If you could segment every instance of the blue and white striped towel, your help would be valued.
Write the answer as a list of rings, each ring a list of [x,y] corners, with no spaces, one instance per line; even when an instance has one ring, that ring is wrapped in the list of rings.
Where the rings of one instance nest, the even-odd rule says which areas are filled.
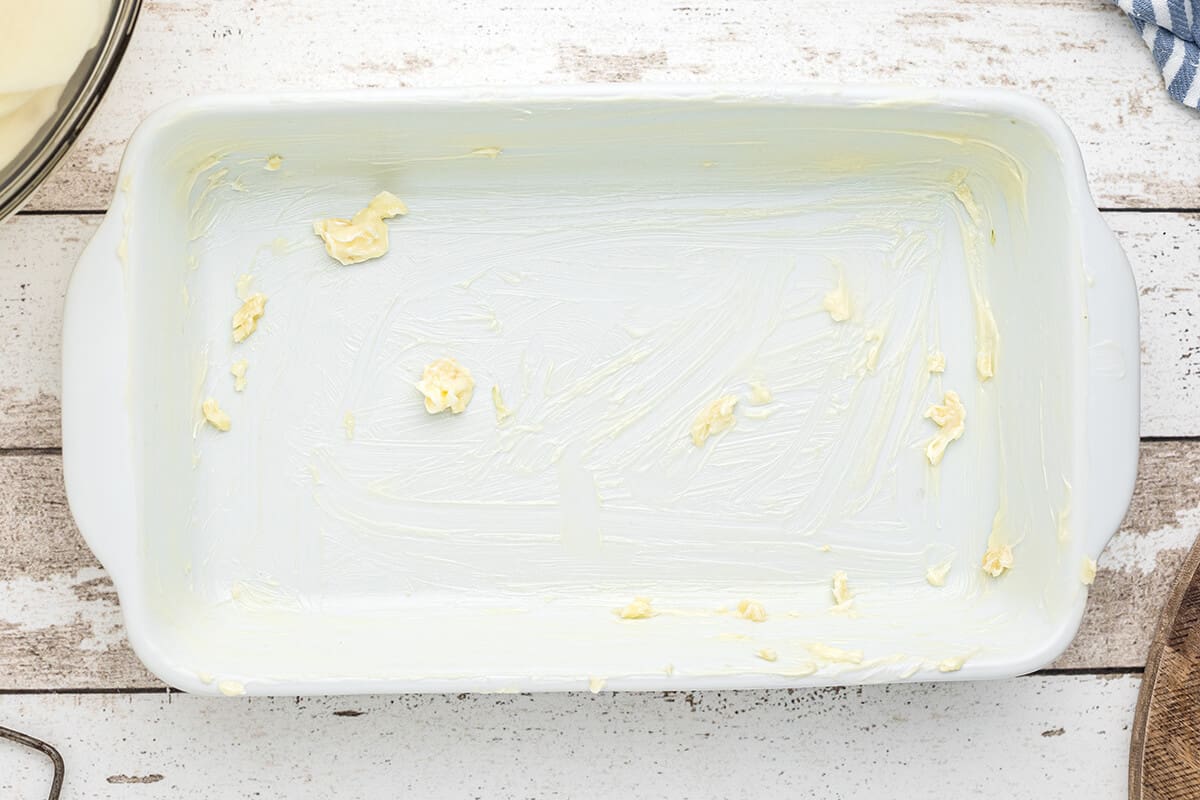
[[[1117,5],[1128,15],[1149,47],[1158,66],[1162,71],[1169,95],[1177,101],[1194,108],[1200,108],[1200,0],[1116,0]]]

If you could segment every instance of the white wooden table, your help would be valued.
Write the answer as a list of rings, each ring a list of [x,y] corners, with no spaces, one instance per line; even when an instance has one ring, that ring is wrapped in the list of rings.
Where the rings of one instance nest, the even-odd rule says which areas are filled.
[[[149,1],[117,79],[74,150],[20,215],[0,226],[0,723],[45,738],[60,747],[68,764],[64,798],[371,797],[746,797],[750,796],[1124,798],[1129,730],[1149,637],[1169,584],[1200,527],[1200,115],[1169,102],[1147,50],[1120,13],[1104,0],[926,0],[907,3],[861,0],[849,16],[836,4],[782,0],[565,0],[535,7],[510,0],[361,0],[354,2]],[[59,447],[59,335],[64,287],[73,263],[102,218],[127,136],[148,111],[169,100],[196,93],[288,89],[566,83],[583,81],[730,82],[896,82],[929,86],[1006,86],[1041,97],[1062,113],[1080,141],[1094,194],[1133,261],[1142,301],[1144,439],[1139,485],[1130,515],[1102,558],[1081,634],[1052,670],[1006,682],[820,690],[611,695],[365,697],[338,699],[209,699],[169,692],[143,669],[126,644],[113,587],[75,530],[63,497]],[[49,774],[41,760],[0,742],[0,797],[44,797]]]

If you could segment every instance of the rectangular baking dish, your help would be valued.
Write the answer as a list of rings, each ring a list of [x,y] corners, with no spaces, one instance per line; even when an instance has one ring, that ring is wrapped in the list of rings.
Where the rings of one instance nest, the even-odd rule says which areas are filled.
[[[1014,676],[1051,663],[1076,632],[1088,593],[1082,574],[1118,526],[1131,496],[1139,441],[1137,296],[1127,261],[1093,205],[1076,145],[1062,121],[1043,105],[1012,93],[839,89],[592,87],[588,88],[229,97],[186,100],[153,114],[130,140],[109,214],[73,272],[65,310],[63,395],[64,470],[70,504],[83,535],[114,579],[134,650],[164,682],[195,693],[255,694],[766,687]],[[391,249],[383,258],[343,268],[325,253],[312,221],[353,214],[383,189],[405,200],[410,213],[389,221]],[[428,415],[414,386],[429,361],[452,356],[472,371],[478,388],[466,413]],[[966,408],[965,431],[934,468],[925,449],[939,428],[924,415],[952,389]],[[241,275],[269,298],[258,332],[239,345],[229,335]],[[733,427],[697,447],[688,435],[697,413],[723,395],[737,396]],[[200,404],[213,396],[233,419],[227,434],[203,424]],[[1009,546],[1012,568],[993,578],[980,563]],[[851,317],[835,323],[825,297],[843,287]],[[499,424],[489,394],[497,385],[514,416]],[[248,359],[246,391],[235,392],[229,366]],[[833,577],[844,571],[852,602],[838,606]],[[753,384],[768,388],[771,402],[752,403]],[[931,373],[927,359],[940,350],[946,371]]]

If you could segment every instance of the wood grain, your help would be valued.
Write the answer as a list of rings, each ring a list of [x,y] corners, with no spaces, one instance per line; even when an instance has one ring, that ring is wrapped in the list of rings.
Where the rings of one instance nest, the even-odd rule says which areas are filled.
[[[1060,667],[1143,666],[1161,608],[1190,547],[1200,533],[1200,441],[1146,442],[1142,445],[1138,480],[1130,509],[1118,533],[1113,537],[1099,560],[1099,574],[1091,590],[1085,615],[1076,639],[1054,666]]]
[[[926,0],[919,4],[864,0],[855,4],[852,29],[832,24],[826,3],[764,0],[747,5],[718,0],[654,3],[641,0],[564,0],[550,5],[491,0],[416,1],[359,0],[352,15],[338,3],[184,2],[146,1],[132,43],[110,91],[67,160],[35,195],[29,207],[43,209],[102,209],[107,206],[120,156],[132,130],[150,111],[171,100],[204,93],[327,89],[559,84],[595,81],[798,83],[886,83],[933,87],[1000,87],[1020,90],[1049,103],[1063,115],[1079,140],[1097,198],[1102,206],[1200,208],[1200,140],[1197,114],[1170,100],[1147,49],[1123,15],[1107,0],[1059,2]]]
[[[1200,214],[1108,213],[1103,217],[1117,235],[1132,264],[1139,292],[1142,358],[1142,436],[1200,436]]]
[[[1138,676],[1045,676],[984,683],[897,685],[802,691],[516,695],[429,695],[347,698],[230,699],[177,695],[0,696],[0,719],[19,719],[28,732],[61,748],[66,764],[65,799],[112,798],[218,800],[235,797],[286,797],[293,800],[377,797],[402,798],[691,798],[816,797],[827,799],[948,797],[1123,799],[1128,723],[1137,694]],[[18,800],[44,799],[45,764],[0,748],[0,795]]]
[[[64,496],[59,456],[0,456],[0,592],[0,690],[150,686],[160,685],[136,659],[126,640],[115,589],[77,532]]]
[[[1200,700],[1196,688],[1200,683],[1200,545],[1199,541],[1188,554],[1163,613],[1150,650],[1134,719],[1130,752],[1129,800],[1173,800],[1200,796]]]
[[[75,529],[64,500],[59,456],[53,455],[12,455],[0,458],[0,590],[0,691],[151,687],[162,686],[138,662],[125,640],[115,591]],[[1136,497],[1125,523],[1100,560],[1100,569],[1079,636],[1055,666],[1061,668],[1141,667],[1144,661],[1155,621],[1181,561],[1200,528],[1200,442],[1145,442]]]
[[[70,270],[100,222],[100,216],[23,215],[0,225],[0,382],[0,448],[59,447],[60,343],[63,298]],[[1142,433],[1150,437],[1200,436],[1200,317],[1200,260],[1194,255],[1200,246],[1200,214],[1162,213],[1105,213],[1105,219],[1117,233],[1132,262],[1141,293],[1142,329]]]
[[[0,224],[0,448],[58,447],[60,442],[61,340],[63,302],[71,269],[101,221],[100,216],[17,216]]]
[[[23,215],[0,226],[0,719],[60,745],[67,758],[66,798],[283,796],[325,798],[374,796],[601,797],[891,796],[1124,797],[1125,751],[1138,680],[1132,675],[1044,676],[989,683],[868,687],[800,692],[517,696],[433,696],[227,700],[160,694],[8,694],[4,692],[160,688],[127,647],[114,588],[76,532],[63,498],[60,458],[12,449],[59,446],[59,341],[62,296],[71,267],[100,217]],[[140,26],[114,84],[76,146],[30,202],[34,211],[103,211],[129,134],[148,113],[172,99],[199,94],[248,91],[630,82],[886,82],[932,87],[999,86],[1025,91],[1058,109],[1079,139],[1096,199],[1105,207],[1200,210],[1200,117],[1170,101],[1144,44],[1108,0],[925,0],[917,5],[870,0],[855,4],[852,29],[832,22],[828,4],[805,0],[643,2],[568,0],[549,5],[490,0],[359,0],[350,16],[338,3],[146,0]],[[1080,634],[1056,667],[1092,669],[1141,666],[1164,597],[1200,527],[1200,441],[1145,442],[1134,507],[1103,557]],[[1142,297],[1143,434],[1160,437],[1200,436],[1199,214],[1106,214],[1133,261]],[[0,746],[0,797],[42,799],[49,781],[45,765]]]

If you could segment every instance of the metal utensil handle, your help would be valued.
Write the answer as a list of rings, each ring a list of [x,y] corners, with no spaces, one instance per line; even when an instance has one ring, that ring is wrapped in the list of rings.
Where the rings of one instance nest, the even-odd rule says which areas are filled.
[[[48,800],[58,800],[61,790],[65,772],[64,762],[59,752],[51,745],[43,741],[11,729],[0,726],[0,738],[4,738],[40,751],[46,755],[51,761],[53,766],[53,775]]]

